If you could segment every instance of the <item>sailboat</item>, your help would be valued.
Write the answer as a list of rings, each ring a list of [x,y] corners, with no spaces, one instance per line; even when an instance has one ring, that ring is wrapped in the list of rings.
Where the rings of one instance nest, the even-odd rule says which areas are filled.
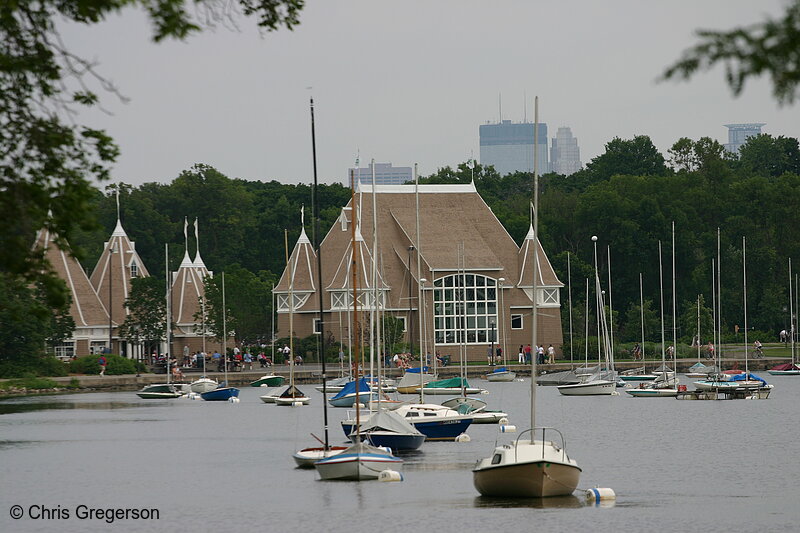
[[[531,357],[531,402],[530,407],[531,427],[521,433],[513,443],[496,446],[491,456],[480,460],[473,469],[473,484],[482,496],[523,498],[533,498],[570,495],[579,483],[581,470],[576,461],[567,456],[565,438],[561,432],[553,428],[537,428],[535,424],[536,403],[537,357]],[[532,346],[537,346],[537,329],[538,323],[536,298],[537,290],[537,261],[533,261],[532,336]],[[538,151],[534,151],[534,238],[538,241]],[[537,96],[535,111],[534,145],[538,146],[538,100]],[[560,436],[560,446],[550,439],[551,435]],[[541,440],[534,438],[540,430]]]
[[[793,298],[792,273],[791,258],[789,258],[789,309],[790,321],[789,334],[791,346],[791,362],[776,366],[768,370],[768,373],[772,375],[793,376],[800,375],[800,367],[796,364],[795,351],[796,322],[795,317],[795,311]],[[794,289],[796,296],[797,290],[796,285]]]
[[[595,250],[594,254],[595,270],[595,290],[597,298],[598,330],[598,359],[602,346],[605,356],[606,370],[601,370],[599,366],[594,372],[587,374],[579,374],[581,382],[556,386],[560,394],[568,396],[581,396],[614,395],[617,387],[616,374],[612,364],[613,358],[612,345],[609,335],[609,331],[605,311],[604,293],[601,289],[597,264],[597,255],[596,248],[597,236],[592,236]]]
[[[361,420],[361,409],[357,408],[354,432],[354,444],[336,455],[319,460],[314,465],[322,480],[362,480],[377,479],[382,471],[403,466],[403,461],[385,450],[374,446],[361,440],[360,432]],[[357,269],[358,255],[356,247],[361,245],[356,240],[357,225],[355,197],[355,185],[353,173],[351,170],[351,252],[352,256],[351,263],[353,314],[354,314],[353,325],[357,329],[359,324],[358,313],[358,280]],[[358,379],[359,374],[360,342],[355,341],[354,374],[356,379],[355,394],[355,405],[360,403]]]
[[[358,427],[351,427],[348,437],[355,442],[359,439],[367,441],[374,446],[388,448],[394,451],[403,450],[415,450],[419,448],[427,437],[398,414],[383,408],[381,395],[382,381],[379,377],[377,381],[378,398],[371,397],[369,401],[364,403],[375,410],[366,420],[362,419]],[[375,354],[380,348],[380,330],[378,320],[378,314],[380,307],[380,301],[378,290],[377,259],[378,255],[377,206],[374,166],[373,159],[372,201],[373,237],[372,287],[373,294],[370,321],[371,338],[370,343],[370,368],[371,374]],[[356,395],[363,385],[357,382]],[[380,358],[378,358],[378,373],[380,376]],[[362,379],[366,387],[366,381]]]
[[[678,380],[674,370],[676,363],[676,326],[675,322],[676,318],[675,261],[674,226],[673,221],[672,230],[672,269],[673,275],[672,279],[673,323],[673,368],[671,372],[666,365],[663,302],[663,273],[661,257],[661,245],[659,241],[659,273],[661,308],[662,363],[661,368],[664,369],[652,382],[640,384],[639,388],[625,390],[630,395],[636,397],[676,397],[678,393]]]
[[[327,395],[326,384],[327,376],[326,357],[326,344],[325,335],[321,334],[319,340],[321,367],[322,392],[323,396],[322,406],[323,416],[323,441],[315,437],[323,447],[304,448],[293,455],[295,461],[298,466],[309,468],[313,468],[316,461],[334,456],[348,449],[343,446],[329,446],[328,414],[325,399]],[[319,205],[317,193],[318,187],[314,117],[313,97],[310,101],[310,109],[312,132],[312,146],[314,177],[313,190],[312,213],[314,220],[314,234],[316,254],[319,318],[321,332],[324,333],[324,300],[322,290],[321,242],[319,218]]]
[[[171,355],[169,352],[171,327],[170,320],[170,311],[171,307],[170,296],[169,269],[168,256],[168,244],[165,244],[166,284],[166,348],[165,352],[166,370],[166,383],[160,384],[152,384],[144,386],[141,390],[136,393],[141,399],[165,399],[176,398],[182,396],[187,392],[182,387],[178,387],[174,384],[170,383],[171,368]]]
[[[224,382],[214,389],[206,392],[201,393],[201,399],[208,401],[238,401],[239,389],[237,388],[228,386],[227,367],[227,326],[226,317],[227,315],[225,293],[225,275],[222,271],[222,304],[223,326],[223,350],[224,372]]]
[[[294,283],[294,263],[289,255],[288,246],[288,229],[284,231],[285,242],[285,250],[289,276],[288,285],[289,327],[289,339],[290,357],[289,361],[290,373],[289,385],[281,394],[274,396],[274,404],[281,406],[298,406],[310,404],[310,399],[295,386],[294,371],[295,364],[293,340],[294,336],[293,323],[293,314],[295,302],[293,289]],[[301,224],[304,228],[304,219],[303,210],[301,207]]]

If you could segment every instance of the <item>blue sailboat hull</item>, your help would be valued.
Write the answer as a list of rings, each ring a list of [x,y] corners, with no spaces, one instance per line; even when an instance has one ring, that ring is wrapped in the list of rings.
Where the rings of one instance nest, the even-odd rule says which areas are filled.
[[[208,401],[226,401],[233,397],[238,397],[239,393],[239,389],[232,387],[221,387],[207,392],[201,393],[201,399]]]
[[[472,418],[461,418],[454,420],[420,421],[406,420],[410,423],[421,433],[422,433],[427,441],[452,441],[461,434],[465,432],[472,422]],[[342,427],[347,438],[355,430],[355,424],[342,421]],[[382,446],[392,447],[387,444],[381,444]]]

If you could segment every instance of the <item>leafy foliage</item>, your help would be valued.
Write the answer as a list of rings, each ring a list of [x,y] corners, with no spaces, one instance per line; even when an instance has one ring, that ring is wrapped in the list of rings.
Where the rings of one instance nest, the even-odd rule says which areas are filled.
[[[778,102],[783,104],[792,103],[797,96],[797,87],[800,80],[800,0],[791,0],[783,16],[778,19],[768,19],[759,24],[727,31],[702,30],[696,31],[701,42],[683,53],[683,57],[664,71],[662,79],[688,79],[697,72],[708,70],[719,62],[724,64],[726,82],[736,96],[743,91],[746,80],[766,74],[771,78],[773,94]]]
[[[159,342],[164,339],[166,326],[165,320],[166,316],[165,288],[161,279],[153,276],[133,278],[131,282],[131,292],[124,305],[130,312],[120,327],[118,332],[121,337],[137,344],[144,343],[148,354],[151,345]]]

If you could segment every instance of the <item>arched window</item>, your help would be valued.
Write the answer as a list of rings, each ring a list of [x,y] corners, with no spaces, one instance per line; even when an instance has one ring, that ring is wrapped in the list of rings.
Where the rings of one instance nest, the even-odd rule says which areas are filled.
[[[459,344],[463,342],[470,344],[488,343],[492,341],[491,333],[497,322],[497,280],[482,275],[466,273],[446,276],[434,281],[434,320],[435,340],[436,344]]]

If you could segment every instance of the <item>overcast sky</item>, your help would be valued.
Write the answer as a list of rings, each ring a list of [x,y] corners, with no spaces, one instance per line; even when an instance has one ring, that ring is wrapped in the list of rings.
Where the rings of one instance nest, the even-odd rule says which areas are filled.
[[[502,118],[521,122],[527,93],[529,121],[533,119],[533,95],[540,98],[540,121],[547,123],[551,137],[559,126],[569,126],[578,140],[584,164],[603,152],[605,143],[617,136],[649,135],[664,154],[677,138],[707,136],[727,142],[726,123],[765,122],[764,133],[799,137],[800,106],[778,108],[766,79],[748,83],[742,96],[734,100],[719,68],[684,82],[655,83],[660,73],[696,41],[693,32],[699,28],[728,29],[781,13],[784,0],[561,1],[336,1],[308,0],[297,28],[260,35],[253,20],[238,18],[238,32],[220,27],[182,42],[152,43],[146,16],[133,8],[94,28],[74,25],[61,29],[70,49],[99,63],[98,69],[132,100],[126,104],[104,94],[103,104],[113,115],[92,112],[79,117],[82,122],[107,129],[123,150],[113,172],[114,180],[138,185],[150,181],[168,182],[195,163],[207,163],[229,177],[298,183],[312,181],[309,96],[315,97],[319,178],[323,182],[343,181],[359,150],[363,167],[371,158],[403,167],[418,163],[422,175],[479,156],[478,125],[499,119],[498,96],[502,95]]]

